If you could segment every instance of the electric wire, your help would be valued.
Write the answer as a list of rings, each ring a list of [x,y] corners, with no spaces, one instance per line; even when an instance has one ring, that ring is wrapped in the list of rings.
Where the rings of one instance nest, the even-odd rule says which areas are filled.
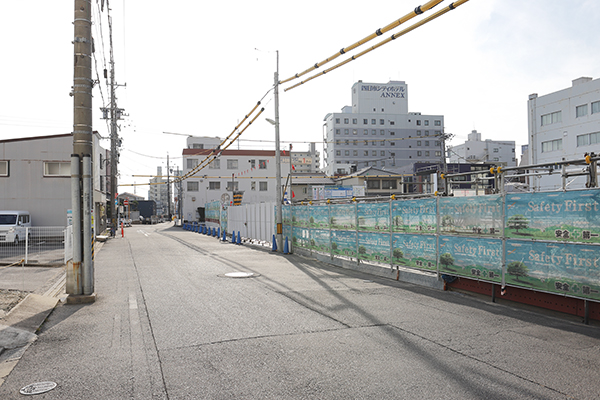
[[[378,29],[373,33],[368,36],[349,46],[341,49],[341,50],[330,57],[318,63],[316,63],[311,67],[306,70],[280,82],[281,83],[285,83],[300,77],[314,70],[344,54],[355,49],[381,35],[395,28],[413,18],[434,7],[444,0],[432,0],[421,6],[416,7],[413,11],[407,14],[401,18],[389,24],[383,28]]]
[[[469,0],[459,0],[452,3],[447,7],[420,21],[403,30],[398,33],[392,35],[388,38],[369,48],[337,64],[294,85],[284,89],[284,93],[314,79],[332,71],[350,62],[355,60],[372,51],[390,42],[433,20],[467,2]]]

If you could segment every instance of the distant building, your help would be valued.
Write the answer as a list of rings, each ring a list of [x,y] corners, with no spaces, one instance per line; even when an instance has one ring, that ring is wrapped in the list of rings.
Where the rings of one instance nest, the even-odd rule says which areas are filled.
[[[71,201],[71,155],[73,151],[73,134],[57,135],[0,140],[0,209],[23,210],[30,212],[33,226],[67,226],[67,214],[72,210]],[[107,151],[99,145],[100,136],[94,131],[93,138],[93,147],[92,164],[94,178],[93,197],[94,228],[96,233],[102,233],[106,227],[106,208],[108,184]]]
[[[358,82],[352,86],[352,106],[343,107],[342,112],[327,114],[325,118],[327,147],[325,151],[326,159],[325,172],[330,175],[348,174],[369,167],[398,171],[410,169],[412,164],[417,161],[434,162],[442,162],[443,154],[443,141],[444,117],[440,115],[423,115],[417,112],[408,113],[408,101],[407,84],[403,81],[391,81],[385,84]]]
[[[593,80],[587,76],[572,81],[572,86],[546,95],[531,94],[528,101],[529,165],[548,163],[565,160],[583,159],[585,154],[591,152],[600,153],[600,79]],[[533,190],[556,190],[562,188],[562,180],[559,173],[530,179],[530,185]],[[586,183],[586,176],[570,177],[567,183],[569,189],[584,188]]]
[[[233,204],[233,192],[242,193],[242,204],[251,203],[272,202],[276,201],[276,154],[274,150],[217,150],[218,157],[209,163],[206,161],[211,152],[216,149],[220,141],[213,141],[218,138],[209,138],[189,137],[188,142],[188,147],[183,150],[183,170],[182,176],[191,175],[182,182],[182,214],[184,220],[191,221],[202,220],[206,203],[218,201],[228,205]],[[281,151],[281,166],[282,188],[285,184],[290,168],[290,159],[289,152]],[[193,173],[198,165],[205,166]]]
[[[511,166],[517,166],[517,162],[515,150],[515,141],[496,141],[488,139],[482,142],[481,133],[474,130],[468,135],[468,139],[465,143],[458,145],[449,147],[448,152],[448,158],[451,163],[488,163],[496,165]]]
[[[166,172],[163,177],[163,171],[161,166],[157,166],[157,176],[151,179],[149,188],[148,193],[148,200],[153,200],[156,202],[157,210],[157,215],[168,215],[168,188],[166,183],[167,181]],[[171,211],[173,212],[173,208]]]
[[[292,148],[291,155],[292,153],[292,164],[294,169],[293,173],[318,173],[320,170],[320,153],[316,149],[316,143],[310,143],[308,151],[304,152],[300,151],[296,151]]]

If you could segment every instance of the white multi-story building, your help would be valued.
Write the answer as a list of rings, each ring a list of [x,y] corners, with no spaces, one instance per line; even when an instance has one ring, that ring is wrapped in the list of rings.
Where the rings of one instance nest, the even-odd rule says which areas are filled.
[[[465,143],[458,145],[449,147],[448,156],[451,163],[462,163],[466,162],[471,163],[495,163],[499,165],[510,166],[517,166],[517,162],[515,150],[515,141],[495,141],[488,139],[482,141],[480,132],[474,130],[468,135],[468,139]]]
[[[326,173],[330,175],[339,174],[346,174],[369,166],[398,171],[408,170],[414,162],[443,162],[443,141],[444,117],[440,115],[423,115],[417,112],[408,113],[408,101],[407,86],[404,81],[391,81],[385,84],[357,82],[352,86],[352,106],[345,106],[340,113],[332,113],[325,116],[327,148],[325,152],[326,156]]]
[[[272,202],[276,201],[276,154],[274,150],[227,150],[219,151],[219,156],[206,166],[194,173],[183,181],[182,209],[183,219],[189,221],[196,221],[203,216],[206,203],[220,201],[225,204],[231,204],[233,200],[233,192],[243,192],[242,203],[251,203]],[[190,137],[188,141],[188,148],[183,150],[183,176],[185,176],[204,161],[218,145],[221,141],[213,142],[211,138]],[[290,168],[290,161],[289,152],[281,151],[281,173],[283,187]],[[211,139],[206,142],[202,139]]]
[[[530,94],[528,104],[529,164],[540,164],[566,160],[583,159],[585,154],[591,152],[600,153],[600,79],[593,80],[587,77],[582,77],[572,81],[572,86],[568,88],[542,96]],[[531,181],[530,184],[534,190],[555,190],[562,188],[562,180],[560,174],[552,174]],[[568,178],[567,184],[570,189],[586,187],[586,176]]]
[[[150,180],[150,186],[148,192],[148,200],[153,200],[156,202],[157,210],[157,215],[167,215],[168,211],[169,191],[166,183],[167,179],[163,176],[162,167],[158,165],[157,170],[157,176]]]
[[[316,145],[314,142],[309,144],[309,149],[305,152],[292,150],[292,164],[294,167],[294,173],[316,173],[320,171],[320,153],[316,149]]]

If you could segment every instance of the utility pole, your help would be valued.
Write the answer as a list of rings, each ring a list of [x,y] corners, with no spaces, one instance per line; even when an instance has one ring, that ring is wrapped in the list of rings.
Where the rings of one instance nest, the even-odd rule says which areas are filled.
[[[73,258],[67,266],[67,275],[66,290],[69,296],[67,303],[91,302],[95,301],[93,268],[91,216],[93,187],[93,178],[91,160],[93,153],[92,108],[92,90],[93,86],[92,71],[91,0],[74,0],[74,81],[72,93],[73,99],[73,152],[71,156],[71,196],[73,239]]]
[[[167,152],[167,196],[168,214],[169,220],[170,222],[172,218],[171,209],[171,201],[170,181],[170,173],[169,156]]]
[[[118,134],[118,127],[117,123],[124,114],[124,110],[117,107],[116,95],[115,93],[117,85],[115,78],[114,56],[112,34],[112,18],[109,14],[108,20],[109,30],[110,54],[110,108],[101,108],[103,115],[103,119],[110,119],[110,143],[111,147],[110,154],[110,199],[109,201],[111,213],[110,217],[111,235],[114,235],[118,228],[117,223],[117,209],[118,203],[117,198],[118,194],[117,189],[117,168],[119,155],[118,150],[120,146],[120,142]],[[107,72],[105,68],[103,77],[107,78]]]
[[[275,132],[276,168],[276,232],[277,252],[283,252],[282,206],[281,166],[280,141],[279,110],[279,89],[278,91],[279,83],[278,73],[279,67],[279,52],[277,51],[276,71],[274,77],[274,89],[275,111]]]

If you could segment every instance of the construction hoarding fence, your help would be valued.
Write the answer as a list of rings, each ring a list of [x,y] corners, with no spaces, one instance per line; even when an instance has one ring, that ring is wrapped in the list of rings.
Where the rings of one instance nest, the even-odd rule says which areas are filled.
[[[512,286],[600,302],[600,192],[597,188],[578,191],[498,194],[473,197],[437,197],[379,202],[353,202],[285,205],[283,209],[284,237],[291,237],[292,246],[337,258],[391,267],[402,266],[452,276],[461,276],[506,286]]]

